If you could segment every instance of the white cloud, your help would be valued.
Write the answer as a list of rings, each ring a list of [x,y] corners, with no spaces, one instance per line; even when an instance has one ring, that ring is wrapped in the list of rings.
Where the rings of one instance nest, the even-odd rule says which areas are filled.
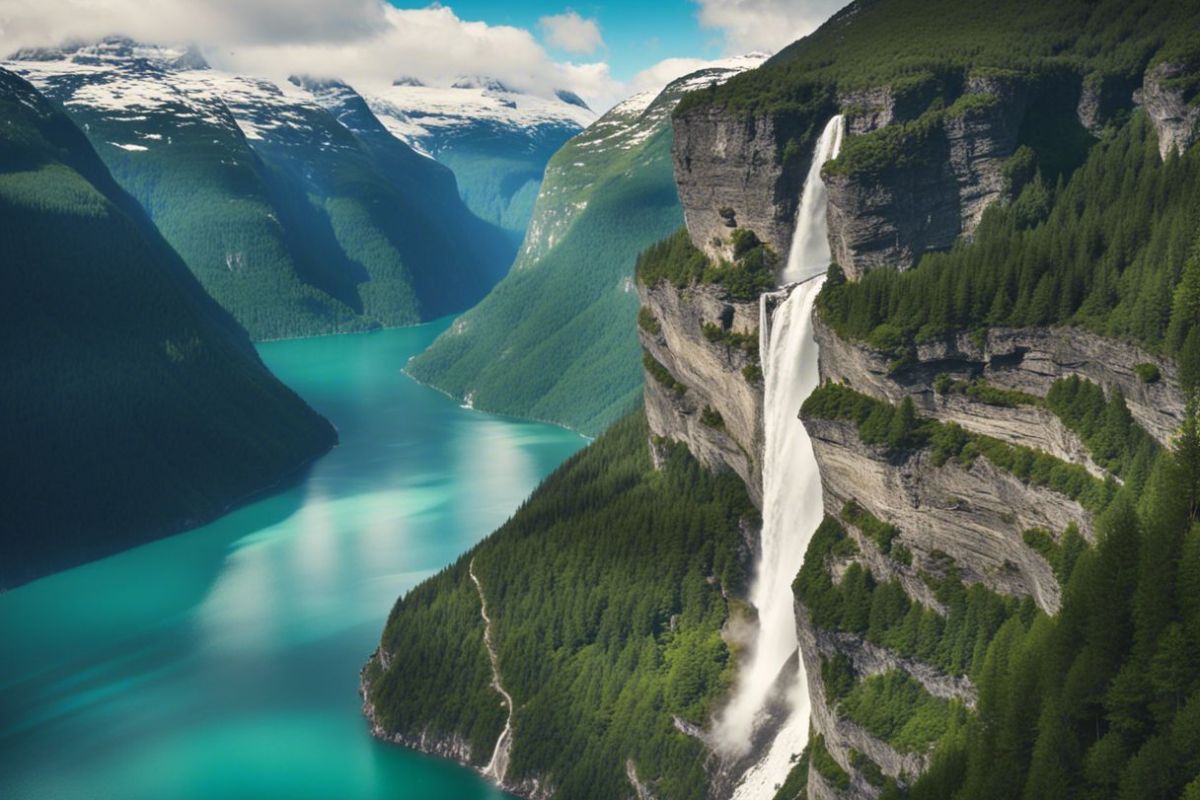
[[[549,44],[564,51],[577,54],[591,54],[605,45],[599,27],[595,20],[581,17],[576,11],[569,10],[562,14],[543,16],[538,21],[538,25]]]
[[[606,63],[573,64],[554,61],[529,30],[460,19],[451,8],[435,4],[423,9],[396,9],[383,0],[85,0],[0,0],[0,54],[29,46],[53,46],[70,39],[89,40],[117,34],[159,44],[199,44],[210,62],[221,68],[278,79],[294,73],[340,78],[365,88],[389,84],[400,76],[412,76],[432,85],[445,85],[466,74],[493,77],[513,87],[549,96],[558,88],[573,91],[601,108],[622,92],[621,84],[612,78]]]
[[[636,73],[628,85],[629,94],[650,90],[660,90],[676,79],[703,69],[720,67],[748,69],[758,65],[765,56],[753,56],[745,58],[738,57],[710,60],[691,58],[668,58]]]
[[[759,51],[774,52],[811,32],[849,1],[847,0],[694,0],[699,6],[698,18],[702,26],[721,31],[725,52],[731,54]]]

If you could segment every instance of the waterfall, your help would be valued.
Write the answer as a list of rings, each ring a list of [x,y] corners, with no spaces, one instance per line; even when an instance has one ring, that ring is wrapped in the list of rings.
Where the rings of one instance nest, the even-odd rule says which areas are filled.
[[[782,275],[781,286],[795,283],[825,272],[831,257],[828,240],[826,189],[821,178],[821,169],[827,161],[837,157],[842,142],[843,126],[841,114],[830,119],[816,145],[811,163],[805,180],[788,258]]]
[[[830,260],[826,218],[826,191],[819,173],[824,162],[837,155],[842,136],[842,117],[834,116],[826,126],[816,146],[797,215],[797,223],[781,282],[788,288],[762,296],[760,316],[760,352],[764,378],[763,522],[760,557],[750,598],[758,611],[759,622],[747,665],[742,669],[733,698],[718,721],[716,735],[731,755],[746,755],[757,725],[761,722],[781,671],[798,650],[791,585],[802,564],[809,541],[824,516],[819,473],[809,437],[798,416],[801,404],[818,384],[818,351],[811,324],[813,307]],[[734,796],[740,800],[769,800],[792,766],[791,757],[803,750],[808,734],[809,704],[803,660],[788,694],[788,718],[774,737],[765,756],[748,770]]]

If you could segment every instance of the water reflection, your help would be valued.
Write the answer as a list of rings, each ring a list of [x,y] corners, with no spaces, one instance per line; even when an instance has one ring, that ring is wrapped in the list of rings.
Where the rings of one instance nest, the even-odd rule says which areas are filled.
[[[293,484],[208,526],[53,576],[0,596],[0,639],[7,646],[0,667],[0,797],[107,800],[174,798],[492,798],[500,795],[468,771],[370,740],[357,706],[357,670],[375,643],[395,597],[449,562],[507,518],[538,481],[584,442],[566,431],[472,413],[401,375],[401,366],[438,334],[439,325],[416,329],[278,343],[261,348],[267,364],[338,427],[342,443]]]

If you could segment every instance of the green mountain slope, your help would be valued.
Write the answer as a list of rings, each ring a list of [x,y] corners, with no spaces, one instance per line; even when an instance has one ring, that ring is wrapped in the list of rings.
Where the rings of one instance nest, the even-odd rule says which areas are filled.
[[[0,588],[212,519],[252,493],[271,486],[329,448],[337,440],[333,428],[266,370],[237,322],[211,300],[131,198],[120,190],[81,132],[22,79],[0,69],[0,216],[4,221],[0,258],[6,289],[0,302],[0,369],[5,377],[0,409],[4,425],[4,459],[0,471],[6,507],[0,531]]]
[[[411,375],[485,410],[556,422],[592,435],[599,432],[628,410],[640,395],[641,377],[635,324],[638,302],[631,275],[638,252],[683,224],[672,173],[669,113],[686,90],[730,77],[737,69],[702,70],[674,82],[655,97],[639,96],[619,105],[562,148],[551,160],[520,256],[509,275],[477,307],[468,312],[407,367]]]
[[[212,70],[194,53],[142,45],[114,37],[91,46],[19,53],[11,65],[57,103],[84,131],[119,183],[138,200],[204,286],[257,340],[412,324],[464,309],[480,299],[510,265],[514,247],[506,233],[476,218],[459,199],[451,171],[393,139],[387,146],[378,143],[381,124],[359,123],[369,141],[347,128],[303,86],[281,88],[269,82]],[[394,155],[399,149],[410,150],[407,159]]]
[[[606,799],[629,796],[629,769],[658,796],[705,798],[704,748],[699,740],[679,730],[685,721],[702,725],[730,681],[729,653],[719,631],[732,609],[723,592],[741,590],[745,554],[739,530],[740,519],[756,515],[741,483],[732,474],[716,477],[700,468],[681,445],[669,449],[662,472],[651,468],[644,416],[639,412],[623,419],[549,477],[508,523],[455,564],[411,591],[395,605],[377,653],[363,674],[375,718],[386,735],[421,741],[427,750],[457,738],[469,745],[471,764],[485,765],[504,723],[504,711],[492,686],[479,599],[469,573],[472,568],[486,597],[503,685],[515,700],[514,739],[504,785],[529,787],[532,780],[552,787],[557,797]]]

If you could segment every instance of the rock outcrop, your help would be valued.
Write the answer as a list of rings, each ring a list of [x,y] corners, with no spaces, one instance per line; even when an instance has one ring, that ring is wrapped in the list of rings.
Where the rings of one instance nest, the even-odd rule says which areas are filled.
[[[1016,78],[980,77],[968,79],[965,93],[946,111],[908,123],[903,133],[886,129],[872,134],[890,140],[880,146],[904,148],[903,155],[868,168],[855,167],[852,157],[843,168],[830,164],[824,175],[829,191],[829,234],[833,257],[852,279],[877,266],[911,267],[925,251],[948,248],[960,235],[971,235],[986,207],[1004,193],[1003,163],[1016,150],[1018,130],[1027,104],[1027,92],[1022,82]],[[871,131],[890,122],[892,113],[882,95],[869,100],[882,102],[878,111],[853,115],[850,131]]]
[[[708,108],[675,116],[673,154],[676,183],[689,234],[694,244],[712,257],[730,258],[730,232],[735,228],[749,229],[778,253],[786,253],[791,240],[799,198],[811,155],[811,143],[820,130],[808,131],[807,124],[772,114],[746,115]],[[788,148],[788,142],[794,140],[799,146]]]
[[[1103,387],[1108,392],[1120,388],[1135,420],[1162,444],[1169,444],[1183,420],[1186,402],[1177,382],[1177,369],[1172,361],[1151,354],[1138,346],[1070,327],[994,328],[981,336],[962,333],[918,346],[911,362],[892,371],[890,357],[861,343],[842,340],[817,317],[814,328],[820,349],[822,379],[846,383],[857,390],[895,404],[911,396],[920,412],[1011,443],[1042,449],[1062,459],[1083,464],[1098,474],[1077,438],[1050,413],[1038,408],[1008,409],[937,396],[932,382],[940,372],[961,380],[982,378],[992,385],[1043,397],[1055,380],[1077,374]],[[1154,364],[1162,377],[1153,383],[1144,383],[1134,371],[1137,364]]]
[[[654,287],[638,286],[642,305],[653,315],[659,330],[653,333],[642,327],[639,331],[643,349],[668,372],[678,385],[670,387],[649,371],[645,378],[645,408],[652,435],[685,443],[694,456],[710,470],[733,470],[744,481],[755,503],[761,505],[763,432],[761,383],[746,376],[745,369],[758,363],[756,358],[735,345],[705,335],[703,327],[707,324],[724,333],[748,338],[757,352],[759,320],[759,302],[730,302],[720,286],[700,285],[679,289],[665,282]]]
[[[966,583],[978,582],[1000,594],[1020,597],[1031,596],[1048,613],[1056,612],[1060,604],[1060,588],[1047,562],[1023,541],[1022,532],[1035,527],[1060,532],[1074,522],[1086,538],[1091,538],[1092,518],[1077,502],[1047,489],[1028,485],[981,456],[968,466],[953,459],[938,467],[929,451],[919,451],[897,464],[880,448],[862,444],[855,426],[847,422],[811,419],[805,420],[820,467],[826,512],[836,517],[846,503],[854,501],[876,517],[900,528],[899,541],[911,550],[916,568],[936,569],[941,552],[952,557]]]
[[[1143,85],[1134,95],[1135,102],[1146,109],[1158,133],[1160,154],[1165,161],[1174,150],[1181,154],[1200,137],[1200,105],[1189,101],[1182,88],[1172,83],[1187,72],[1184,66],[1163,62],[1150,68],[1145,74]]]

